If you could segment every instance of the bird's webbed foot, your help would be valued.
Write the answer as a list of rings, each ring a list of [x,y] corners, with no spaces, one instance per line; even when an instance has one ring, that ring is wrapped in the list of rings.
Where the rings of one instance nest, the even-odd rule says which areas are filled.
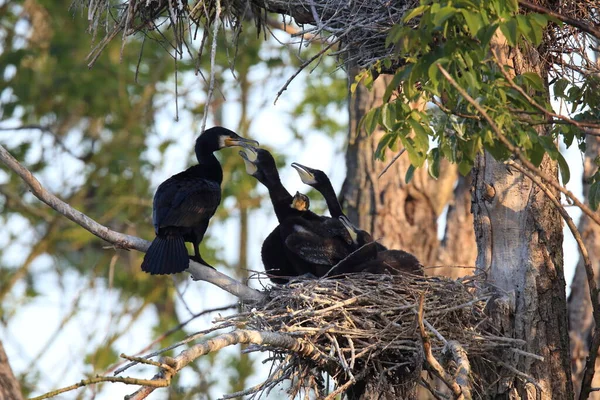
[[[195,256],[189,256],[190,259],[198,263],[213,269],[217,269],[202,259],[202,257],[198,255],[193,255]]]

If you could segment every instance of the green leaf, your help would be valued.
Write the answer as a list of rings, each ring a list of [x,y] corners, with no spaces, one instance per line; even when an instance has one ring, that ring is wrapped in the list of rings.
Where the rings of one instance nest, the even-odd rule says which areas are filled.
[[[374,154],[374,157],[379,160],[383,161],[385,157],[385,151],[387,147],[389,147],[390,143],[394,141],[396,135],[391,133],[387,133],[381,138],[379,142],[376,150]]]
[[[483,21],[480,14],[476,12],[473,12],[463,9],[461,11],[467,25],[469,31],[474,38],[483,26]]]
[[[415,170],[415,168],[411,163],[408,168],[405,177],[405,183],[408,184],[413,178]]]
[[[396,113],[394,103],[385,103],[381,108],[381,122],[380,120],[382,126],[389,131],[392,131],[395,123],[396,117]]]
[[[506,38],[509,45],[513,47],[516,46],[518,40],[518,36],[517,21],[514,19],[510,19],[504,23],[500,25],[500,29]]]
[[[543,37],[543,28],[539,25],[535,23],[533,19],[528,19],[528,22],[531,28],[531,32],[526,36],[533,44],[537,46],[540,45]]]
[[[409,21],[419,15],[423,14],[426,9],[430,8],[430,6],[428,5],[421,5],[411,10],[404,16],[403,21],[405,23]]]
[[[569,84],[569,80],[568,80],[564,78],[560,78],[555,82],[553,88],[555,97],[565,97],[565,91]]]
[[[440,153],[438,148],[435,148],[431,150],[431,151],[428,158],[428,172],[431,177],[435,179],[439,178],[440,166]]]
[[[565,159],[563,155],[559,152],[557,155],[557,159],[561,175],[562,184],[565,185],[569,182],[570,178],[570,172],[568,164]]]
[[[472,163],[468,160],[462,160],[458,165],[459,173],[463,176],[465,176],[471,172],[472,167]]]
[[[480,41],[483,48],[485,48],[488,46],[498,27],[498,23],[495,23],[490,25],[486,28],[482,29],[478,32],[477,36]]]
[[[364,128],[369,135],[373,133],[375,130],[378,124],[378,120],[380,112],[380,108],[375,108],[366,113],[362,120],[362,121]]]
[[[436,26],[440,27],[443,24],[456,13],[456,9],[454,7],[450,6],[446,6],[441,8],[434,15],[432,11],[433,17],[433,22]]]
[[[595,211],[597,210],[600,203],[600,182],[595,182],[590,186],[588,194],[588,201],[591,208]]]
[[[541,78],[537,73],[533,72],[526,72],[521,75],[524,79],[528,81],[533,88],[538,91],[544,92],[546,88],[544,83]]]
[[[536,143],[528,153],[530,160],[535,166],[539,166],[541,163],[545,154],[545,150],[543,146],[541,144],[537,143]]]
[[[390,82],[387,86],[383,97],[383,100],[386,104],[390,99],[393,92],[398,89],[399,86],[404,77],[405,72],[404,68],[402,68],[395,73],[394,76]]]

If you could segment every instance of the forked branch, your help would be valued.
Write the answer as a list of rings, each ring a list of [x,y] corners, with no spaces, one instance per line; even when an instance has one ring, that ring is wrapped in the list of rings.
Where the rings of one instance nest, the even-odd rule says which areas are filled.
[[[18,174],[29,187],[32,193],[43,202],[58,212],[98,237],[110,243],[116,248],[137,250],[145,253],[151,243],[140,238],[111,230],[74,208],[45,189],[32,173],[15,159],[4,147],[0,146],[0,160],[11,170]],[[257,301],[263,298],[264,294],[241,283],[213,269],[190,260],[190,265],[188,269],[194,280],[202,280],[213,284],[237,297],[243,301]]]

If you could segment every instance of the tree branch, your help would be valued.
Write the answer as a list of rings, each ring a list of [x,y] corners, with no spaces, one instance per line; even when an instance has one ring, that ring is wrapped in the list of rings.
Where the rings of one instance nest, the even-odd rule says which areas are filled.
[[[535,12],[548,15],[553,17],[568,25],[575,27],[591,35],[600,40],[600,30],[592,25],[587,24],[581,21],[564,15],[560,13],[555,12],[547,8],[540,5],[534,4],[524,0],[519,0],[519,4],[523,7]]]
[[[539,169],[523,155],[519,148],[512,144],[501,131],[484,109],[460,86],[440,64],[436,64],[444,76],[470,104],[479,112],[489,125],[500,141],[505,145],[507,149],[517,157],[525,167],[540,177],[550,185],[562,193],[568,198],[589,217],[595,222],[600,225],[600,217],[568,190],[559,185],[552,177]]]
[[[324,359],[318,349],[310,343],[276,332],[245,330],[237,330],[232,332],[220,335],[204,342],[197,344],[181,353],[176,358],[169,358],[164,361],[172,368],[172,371],[163,369],[153,377],[151,381],[168,381],[183,368],[201,356],[214,352],[231,345],[240,344],[253,344],[270,346],[285,349],[303,357],[310,358],[318,365],[323,366],[331,362],[331,360]],[[155,388],[160,386],[144,386],[131,395],[125,398],[129,400],[138,400],[143,399],[153,392]]]
[[[457,400],[463,400],[470,399],[470,397],[465,397],[466,393],[453,377],[444,370],[432,353],[430,340],[425,328],[423,316],[424,312],[424,295],[421,294],[419,302],[419,307],[417,317],[425,359],[430,367],[431,371],[450,389]],[[468,394],[471,394],[469,389]],[[448,346],[449,342],[445,344]]]
[[[145,253],[151,243],[143,239],[111,230],[79,211],[75,209],[45,189],[32,173],[15,159],[4,147],[0,146],[0,160],[11,170],[18,174],[29,187],[32,193],[43,202],[58,212],[98,237],[110,243],[116,248],[137,250]],[[202,265],[194,261],[190,261],[189,271],[194,280],[202,280],[213,284],[237,297],[243,301],[258,301],[264,298],[265,294],[249,287],[211,268]]]

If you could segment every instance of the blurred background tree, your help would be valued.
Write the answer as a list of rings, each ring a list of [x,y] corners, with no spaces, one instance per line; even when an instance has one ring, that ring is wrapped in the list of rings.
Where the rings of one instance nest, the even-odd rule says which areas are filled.
[[[279,88],[298,64],[297,48],[266,41],[250,23],[239,41],[240,52],[231,46],[233,31],[221,31],[219,44],[231,52],[220,52],[217,61],[217,94],[209,105],[204,103],[208,62],[198,65],[186,58],[175,61],[175,52],[150,36],[140,36],[123,49],[117,41],[109,45],[90,70],[85,61],[93,42],[84,17],[67,12],[70,2],[27,0],[0,2],[0,116],[0,141],[52,191],[76,208],[112,229],[148,239],[152,239],[151,209],[154,190],[161,181],[193,163],[193,145],[205,107],[210,107],[209,125],[222,124],[249,138],[256,134],[256,121]],[[0,334],[26,395],[44,392],[82,377],[109,371],[122,351],[137,351],[148,345],[164,347],[198,329],[215,315],[210,314],[188,325],[187,321],[201,310],[231,305],[235,299],[202,286],[188,285],[187,276],[150,277],[139,270],[142,254],[105,247],[104,243],[38,202],[15,175],[2,170],[0,177],[0,223],[5,227],[0,250]],[[260,234],[254,235],[256,220],[263,218],[264,192],[246,172],[236,150],[219,152],[224,171],[223,203],[203,243],[203,254],[227,273],[247,281],[251,270],[262,270],[259,259]],[[255,370],[255,358],[237,351],[222,354],[221,367],[210,373],[216,358],[206,358],[194,366],[195,377],[185,377],[167,390],[170,399],[210,396],[212,387],[219,385],[219,393],[242,390]],[[325,77],[311,80],[311,86],[328,95],[304,97],[300,91],[282,97],[284,115],[303,115],[303,126],[324,131],[329,138],[342,133],[343,118],[328,118],[323,110],[333,111],[345,103],[345,87],[330,76],[334,61],[320,65]],[[272,143],[291,142],[306,137],[306,130],[294,123],[258,135],[269,145],[268,135],[281,135]],[[80,398],[112,396],[103,385],[77,393]],[[264,237],[273,228],[262,223]],[[273,149],[281,163],[285,155]],[[250,234],[255,236],[249,249]]]

